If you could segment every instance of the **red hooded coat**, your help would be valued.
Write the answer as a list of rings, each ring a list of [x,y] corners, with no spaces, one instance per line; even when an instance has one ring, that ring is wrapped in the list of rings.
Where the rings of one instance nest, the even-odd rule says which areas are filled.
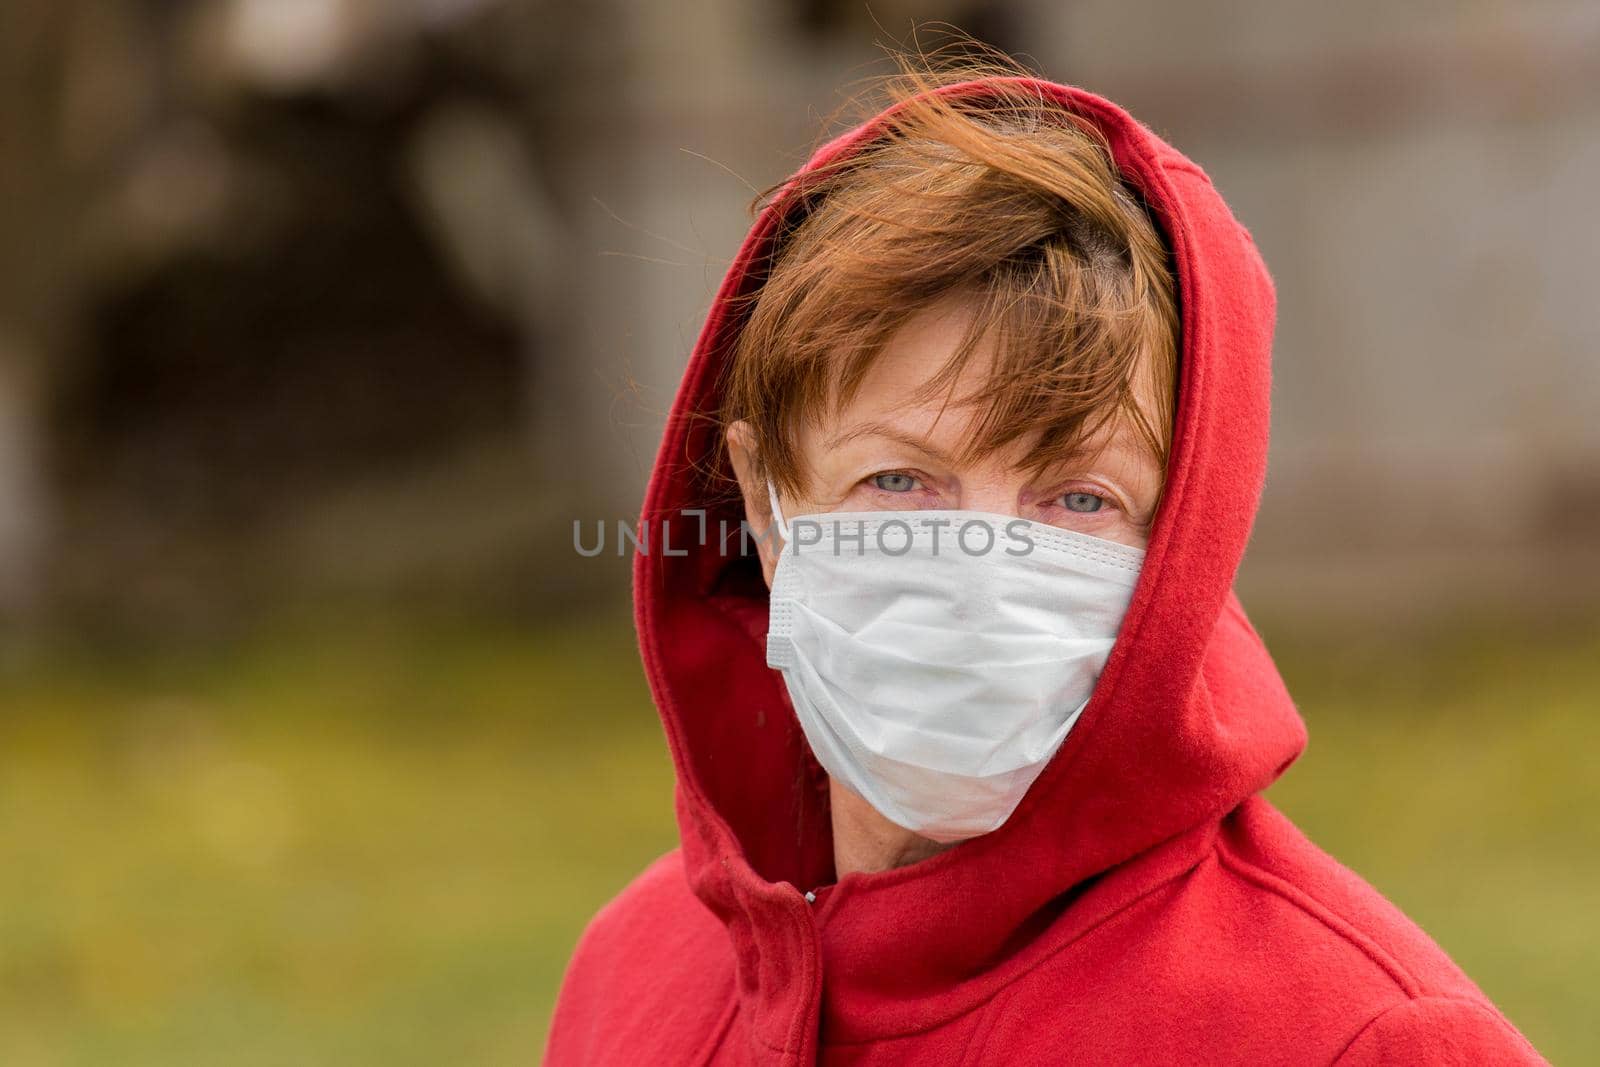
[[[825,783],[791,709],[780,674],[764,665],[767,595],[755,559],[721,551],[722,531],[738,531],[737,506],[707,504],[702,466],[713,450],[718,375],[741,325],[738,299],[759,286],[772,233],[797,200],[781,193],[757,220],[718,292],[679,389],[643,508],[651,549],[636,556],[634,595],[642,657],[678,771],[676,803],[683,845],[654,863],[595,917],[577,947],[556,1006],[547,1052],[548,1065],[730,1064],[1541,1063],[1537,1053],[1433,942],[1377,892],[1321,851],[1259,795],[1303,749],[1305,729],[1271,659],[1231,591],[1265,479],[1274,289],[1256,249],[1202,171],[1113,104],[1076,88],[1027,83],[1103,130],[1121,174],[1142,193],[1174,256],[1182,315],[1179,399],[1166,491],[1130,610],[1089,704],[1050,764],[1003,827],[907,868],[834,880]],[[873,133],[872,121],[819,149],[806,170],[846,153]]]

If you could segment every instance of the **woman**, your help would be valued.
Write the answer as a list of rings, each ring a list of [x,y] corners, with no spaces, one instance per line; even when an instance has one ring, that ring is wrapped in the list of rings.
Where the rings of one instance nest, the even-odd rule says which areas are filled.
[[[1430,939],[1372,889],[1315,847],[1259,795],[1302,750],[1304,725],[1231,589],[1265,474],[1273,291],[1257,251],[1202,172],[1115,106],[1083,91],[986,68],[947,80],[913,72],[892,85],[887,109],[824,148],[767,203],[727,276],[686,371],[647,496],[644,519],[659,536],[635,561],[636,614],[643,656],[677,767],[682,848],[657,861],[592,921],[571,962],[549,1036],[549,1064],[1537,1063],[1537,1054]],[[737,482],[737,500],[716,497],[717,479]]]

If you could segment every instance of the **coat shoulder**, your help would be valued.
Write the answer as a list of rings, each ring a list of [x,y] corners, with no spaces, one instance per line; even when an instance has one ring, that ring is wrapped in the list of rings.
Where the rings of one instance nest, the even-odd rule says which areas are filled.
[[[1362,878],[1315,845],[1284,815],[1259,797],[1250,800],[1224,821],[1217,845],[1218,864],[1249,891],[1306,918],[1324,941],[1343,945],[1347,966],[1380,971],[1399,993],[1409,997],[1438,995],[1488,1003],[1481,991],[1421,928]]]
[[[1283,968],[1327,967],[1352,987],[1368,990],[1348,1006],[1362,1026],[1339,1056],[1338,1063],[1399,1062],[1429,1063],[1543,1063],[1537,1052],[1436,942],[1369,883],[1311,842],[1288,818],[1260,798],[1251,799],[1224,823],[1217,847],[1218,865],[1280,909],[1296,914],[1321,935],[1278,961]]]
[[[551,1023],[546,1064],[626,1062],[641,1049],[682,1046],[686,1054],[710,1037],[733,998],[733,954],[723,927],[691,891],[686,879],[679,850],[673,850],[652,863],[592,918],[578,942],[566,972]]]
[[[1263,799],[1250,799],[1222,822],[1200,861],[1180,874],[1116,899],[1114,911],[1062,926],[1046,961],[1008,989],[988,1031],[987,1046],[1016,1062],[1235,1062],[1259,1064],[1478,1063],[1543,1063],[1536,1052],[1427,935],[1369,885],[1315,846]]]
[[[1501,1015],[1485,1003],[1450,997],[1424,996],[1407,999],[1371,1020],[1337,1059],[1338,1067],[1375,1067],[1397,1063],[1468,1067],[1483,1064],[1544,1064],[1544,1059]]]

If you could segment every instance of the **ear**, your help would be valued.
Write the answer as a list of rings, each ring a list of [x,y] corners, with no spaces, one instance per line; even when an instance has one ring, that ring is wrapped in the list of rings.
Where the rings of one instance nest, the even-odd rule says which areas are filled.
[[[759,453],[753,428],[746,421],[738,420],[728,425],[725,434],[730,462],[740,486],[746,521],[760,557],[764,579],[770,589],[776,568],[778,552],[781,547],[781,536],[773,527],[773,518],[768,498],[766,478],[762,475],[758,459]]]

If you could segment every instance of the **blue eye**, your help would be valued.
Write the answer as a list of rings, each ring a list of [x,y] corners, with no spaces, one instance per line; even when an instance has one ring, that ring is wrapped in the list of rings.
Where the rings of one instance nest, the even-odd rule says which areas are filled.
[[[1082,492],[1072,492],[1064,495],[1063,500],[1065,508],[1070,511],[1078,513],[1093,513],[1101,510],[1106,502],[1104,498],[1092,493]]]
[[[887,472],[875,475],[871,479],[872,484],[877,488],[886,492],[897,493],[909,492],[916,487],[916,479],[910,475],[900,472]]]

